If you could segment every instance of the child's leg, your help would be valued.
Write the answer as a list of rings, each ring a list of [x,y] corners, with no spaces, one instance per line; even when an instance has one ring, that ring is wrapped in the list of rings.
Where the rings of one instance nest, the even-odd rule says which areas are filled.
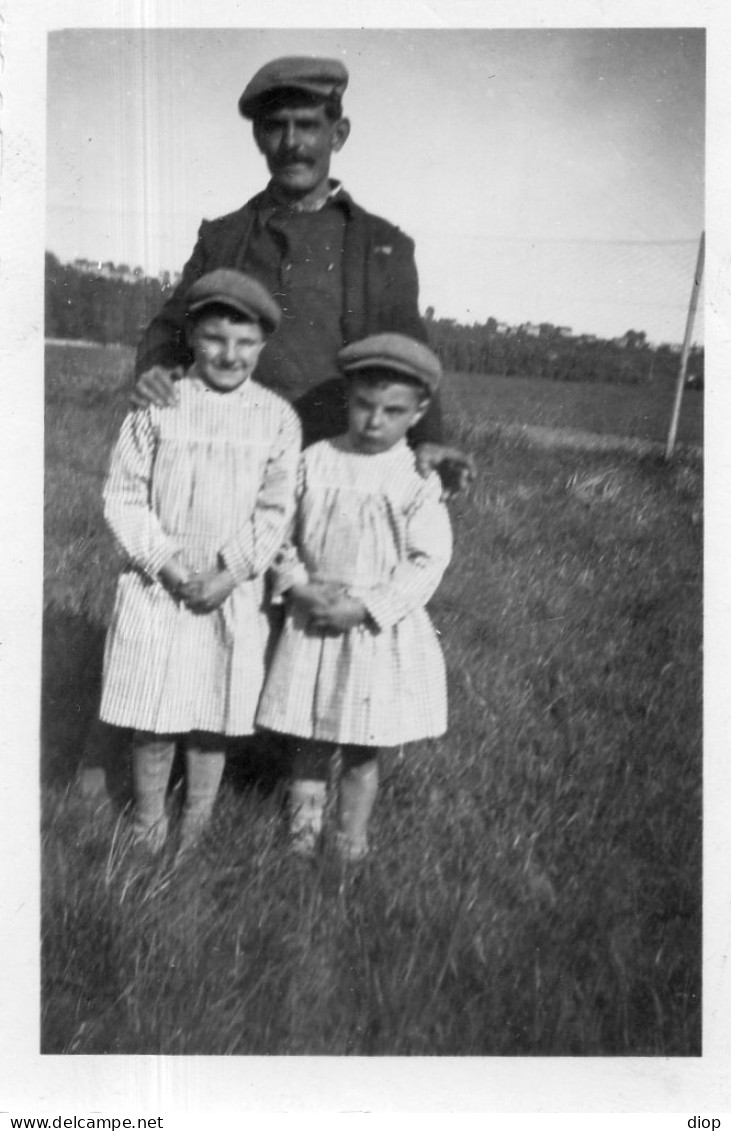
[[[186,792],[182,816],[178,854],[186,853],[197,841],[211,816],[225,766],[225,741],[222,736],[196,733],[189,736],[185,752]]]
[[[369,819],[375,802],[378,786],[378,749],[373,747],[345,745],[341,747],[342,767],[339,788],[338,811],[338,848],[344,858],[351,860],[362,859],[368,852],[367,832]]]
[[[322,830],[323,818],[327,794],[327,783],[333,756],[337,748],[335,744],[292,737],[289,741],[292,760],[292,777],[289,790],[290,834],[294,851],[300,855],[308,856],[314,853]]]
[[[145,840],[153,851],[159,851],[165,843],[168,824],[165,808],[166,794],[175,752],[175,738],[171,735],[160,735],[138,731],[134,733],[133,748],[133,783],[135,799],[135,812],[134,825],[136,833]]]

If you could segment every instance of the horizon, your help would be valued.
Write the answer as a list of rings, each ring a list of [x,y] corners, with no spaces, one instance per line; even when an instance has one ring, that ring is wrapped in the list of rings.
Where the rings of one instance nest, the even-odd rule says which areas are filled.
[[[645,346],[655,350],[667,346],[677,351],[681,350],[683,335],[678,339],[657,341],[651,338],[641,326],[632,325],[620,334],[609,336],[576,330],[572,327],[542,319],[511,324],[491,313],[482,320],[464,321],[451,315],[441,313],[430,304],[425,307],[420,300],[420,312],[425,321],[450,321],[463,328],[485,327],[490,320],[495,321],[499,326],[506,325],[509,331],[517,332],[525,328],[537,329],[546,326],[558,331],[567,331],[563,336],[570,340],[594,339],[600,342],[615,343],[630,333],[645,334]],[[74,268],[81,274],[92,272],[79,271],[80,264],[97,266],[98,272],[94,277],[105,278],[103,267],[137,277],[135,281],[148,280],[162,282],[162,276],[168,276],[171,289],[178,284],[181,272],[163,268],[154,273],[148,273],[140,263],[135,265],[92,257],[78,257],[73,260],[64,260],[50,248],[46,248],[46,255],[52,255],[64,267]],[[704,350],[704,344],[694,335],[691,339],[690,351]],[[141,279],[137,273],[142,272]]]

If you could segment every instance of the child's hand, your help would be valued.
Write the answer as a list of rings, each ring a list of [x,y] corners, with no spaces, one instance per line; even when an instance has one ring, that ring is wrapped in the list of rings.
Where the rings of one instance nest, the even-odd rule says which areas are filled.
[[[235,581],[229,571],[225,568],[211,570],[204,574],[199,574],[178,587],[178,591],[186,606],[194,612],[207,613],[213,611],[224,603],[235,587]]]
[[[166,562],[160,570],[158,576],[167,589],[176,597],[180,595],[180,589],[189,579],[191,575],[190,571],[177,557],[173,557]]]
[[[343,592],[331,602],[321,611],[315,611],[311,614],[309,622],[310,626],[320,631],[339,633],[344,632],[363,623],[367,619],[368,613],[366,607],[360,599],[349,596]]]
[[[345,587],[341,583],[330,581],[319,581],[315,579],[305,583],[299,583],[291,586],[287,593],[292,602],[302,610],[311,614],[325,613],[330,607],[345,591]]]

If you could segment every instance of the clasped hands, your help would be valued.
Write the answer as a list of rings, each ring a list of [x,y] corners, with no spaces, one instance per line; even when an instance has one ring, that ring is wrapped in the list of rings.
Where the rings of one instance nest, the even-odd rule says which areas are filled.
[[[218,566],[203,572],[192,571],[186,567],[176,558],[172,558],[160,569],[159,577],[171,593],[193,612],[202,613],[211,612],[223,604],[235,587],[235,580],[227,568]]]
[[[363,623],[368,615],[366,607],[361,600],[350,595],[345,586],[337,582],[312,579],[307,582],[294,584],[287,591],[287,596],[292,603],[308,615],[308,625],[316,630],[336,634],[344,632]]]
[[[345,586],[337,582],[312,579],[307,582],[293,585],[287,592],[288,598],[308,614],[308,624],[319,631],[342,633],[364,622],[369,614],[362,601],[349,595]],[[189,609],[197,613],[210,613],[223,604],[235,587],[234,578],[225,566],[217,567],[201,573],[191,571],[175,556],[163,566],[159,573],[160,579],[169,591]]]

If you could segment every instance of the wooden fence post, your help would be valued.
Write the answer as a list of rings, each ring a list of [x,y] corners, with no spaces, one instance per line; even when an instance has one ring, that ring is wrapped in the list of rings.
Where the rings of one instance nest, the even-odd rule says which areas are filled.
[[[665,454],[665,459],[669,460],[672,456],[674,449],[678,426],[682,399],[685,384],[688,358],[704,265],[705,231],[703,231],[700,238],[697,262],[690,300],[677,384],[672,416],[668,436]]]

